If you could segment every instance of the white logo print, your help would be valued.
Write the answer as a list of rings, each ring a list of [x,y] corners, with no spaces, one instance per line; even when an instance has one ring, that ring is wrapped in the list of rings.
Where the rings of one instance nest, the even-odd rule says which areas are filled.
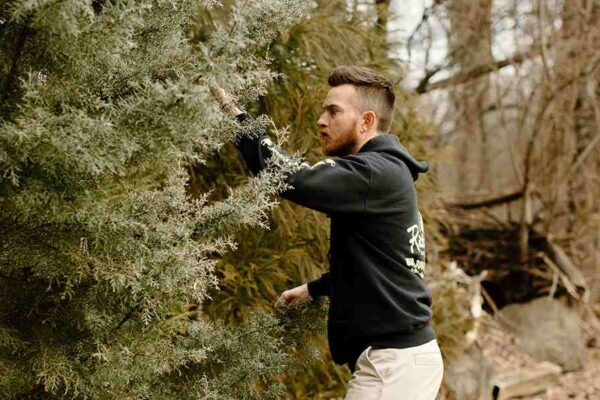
[[[407,264],[411,270],[422,278],[424,277],[425,262],[421,259],[425,259],[425,240],[422,217],[419,211],[417,216],[419,217],[418,224],[411,225],[407,230],[411,236],[409,240],[411,253],[421,256],[416,260],[411,257],[405,259]]]
[[[419,254],[423,255],[425,248],[425,241],[423,229],[423,223],[422,218],[420,212],[418,213],[419,219],[418,224],[413,225],[406,230],[412,235],[409,241],[411,249],[411,252],[415,254]]]
[[[334,160],[327,158],[329,159],[325,159],[318,162],[309,168],[311,168],[311,169],[316,167],[320,165],[328,164],[329,166],[334,167],[336,164]]]

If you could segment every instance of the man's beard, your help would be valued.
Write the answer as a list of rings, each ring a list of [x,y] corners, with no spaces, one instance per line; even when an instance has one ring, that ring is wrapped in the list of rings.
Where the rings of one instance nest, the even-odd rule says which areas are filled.
[[[324,148],[324,154],[327,156],[332,156],[343,157],[352,154],[358,143],[358,136],[354,126],[351,130],[342,136],[338,138],[326,148]]]

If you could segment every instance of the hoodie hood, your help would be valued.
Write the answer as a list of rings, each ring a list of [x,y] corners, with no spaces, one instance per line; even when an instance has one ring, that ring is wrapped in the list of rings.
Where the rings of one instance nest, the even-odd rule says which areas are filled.
[[[425,161],[417,161],[402,144],[400,144],[398,137],[391,134],[381,134],[372,138],[368,141],[360,148],[359,153],[375,151],[373,152],[384,152],[402,160],[408,167],[415,182],[418,178],[418,174],[427,172],[429,167],[428,163]]]

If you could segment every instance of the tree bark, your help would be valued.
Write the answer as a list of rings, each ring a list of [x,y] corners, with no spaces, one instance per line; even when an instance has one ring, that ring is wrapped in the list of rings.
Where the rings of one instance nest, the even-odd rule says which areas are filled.
[[[461,134],[457,150],[459,163],[458,180],[457,185],[459,191],[471,191],[474,187],[492,189],[489,184],[487,137],[483,118],[485,106],[486,93],[489,85],[489,78],[486,74],[480,77],[468,80],[455,88],[453,94],[453,99],[457,113],[457,127]],[[459,76],[466,76],[475,69],[483,65],[494,65],[491,48],[491,16],[492,0],[483,0],[475,2],[468,0],[452,0],[449,4],[449,10],[451,30],[450,35],[450,43],[453,64],[459,66]]]

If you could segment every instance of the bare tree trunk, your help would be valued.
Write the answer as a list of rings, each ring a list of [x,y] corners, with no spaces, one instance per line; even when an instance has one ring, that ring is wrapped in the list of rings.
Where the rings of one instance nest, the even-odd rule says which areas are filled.
[[[488,154],[486,130],[483,118],[486,94],[489,84],[489,75],[484,75],[455,88],[453,95],[455,106],[458,111],[457,120],[457,128],[461,134],[458,150],[459,168],[457,185],[459,191],[470,191],[477,187],[484,187],[489,189]],[[468,0],[452,0],[449,5],[450,24],[451,26],[450,39],[452,62],[460,67],[460,74],[466,74],[482,65],[494,63],[491,48],[491,16],[492,0],[483,0],[475,2]]]

